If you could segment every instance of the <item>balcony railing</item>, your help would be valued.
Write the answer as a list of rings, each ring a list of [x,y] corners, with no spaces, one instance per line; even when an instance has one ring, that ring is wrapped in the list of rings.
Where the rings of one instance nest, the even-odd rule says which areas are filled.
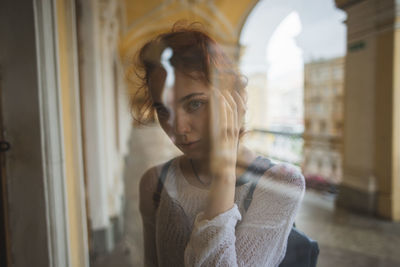
[[[255,151],[272,159],[280,161],[286,162],[300,166],[302,161],[303,149],[303,133],[292,133],[286,132],[274,131],[263,129],[253,129],[248,131],[247,140],[247,144]]]

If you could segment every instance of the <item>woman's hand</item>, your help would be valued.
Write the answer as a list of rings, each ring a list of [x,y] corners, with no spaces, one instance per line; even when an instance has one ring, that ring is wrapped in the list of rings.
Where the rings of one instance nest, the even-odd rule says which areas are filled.
[[[209,192],[208,203],[204,213],[204,219],[210,219],[232,208],[234,200],[236,177],[236,164],[238,151],[239,137],[240,129],[242,125],[245,106],[244,102],[239,93],[235,91],[213,89],[213,94],[211,98],[211,138],[210,161],[211,173],[213,177]]]
[[[236,90],[220,89],[213,89],[211,100],[211,147],[210,154],[211,171],[215,179],[223,179],[228,176],[236,180],[235,174],[236,170],[236,165],[238,150],[240,128],[242,127],[245,108],[245,104],[242,98]]]

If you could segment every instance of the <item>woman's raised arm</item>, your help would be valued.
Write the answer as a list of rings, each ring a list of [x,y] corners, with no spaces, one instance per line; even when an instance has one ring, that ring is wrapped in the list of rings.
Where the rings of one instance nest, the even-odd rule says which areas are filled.
[[[204,220],[202,212],[196,218],[190,240],[185,251],[185,266],[278,266],[284,256],[287,239],[291,229],[305,190],[304,176],[292,166],[287,164],[278,164],[272,168],[260,179],[254,192],[253,199],[249,208],[243,215],[243,220],[235,203],[233,208],[221,214],[210,220]],[[238,220],[242,220],[238,226]]]

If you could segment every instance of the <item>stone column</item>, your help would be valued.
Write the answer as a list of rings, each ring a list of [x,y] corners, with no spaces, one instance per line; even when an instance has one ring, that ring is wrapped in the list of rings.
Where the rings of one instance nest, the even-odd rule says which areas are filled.
[[[354,1],[336,0],[336,5],[347,12],[348,18],[346,22],[348,31],[345,83],[344,112],[344,138],[343,181],[337,202],[340,206],[394,220],[400,220],[399,196],[400,192],[400,173],[399,169],[400,131],[399,64],[400,41],[399,34],[399,2],[394,0],[358,0]]]
[[[95,254],[101,254],[111,250],[122,234],[123,197],[124,191],[123,177],[124,157],[129,150],[127,140],[130,130],[128,118],[123,122],[128,125],[123,128],[125,140],[119,140],[120,131],[118,122],[124,116],[116,112],[120,109],[129,115],[127,104],[118,100],[117,90],[122,90],[115,82],[118,74],[114,66],[118,58],[118,48],[120,22],[118,19],[119,1],[113,0],[89,1],[79,0],[78,21],[80,57],[80,77],[82,93],[82,106],[84,126],[84,135],[85,161],[91,237],[91,252]]]
[[[79,10],[78,15],[79,46],[80,54],[80,84],[82,99],[82,113],[83,117],[85,174],[87,182],[87,188],[91,236],[92,252],[101,253],[111,250],[113,246],[109,216],[108,188],[107,149],[105,142],[105,122],[104,113],[106,112],[104,106],[104,85],[102,77],[101,29],[99,20],[100,14],[100,10],[99,3],[93,0],[87,1],[78,1]]]

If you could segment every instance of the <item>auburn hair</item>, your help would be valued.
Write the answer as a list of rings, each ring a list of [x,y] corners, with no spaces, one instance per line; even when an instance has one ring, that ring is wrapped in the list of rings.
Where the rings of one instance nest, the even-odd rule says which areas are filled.
[[[182,73],[194,79],[199,79],[207,85],[213,86],[219,89],[225,89],[236,90],[245,98],[245,93],[246,79],[239,72],[236,67],[224,52],[219,44],[204,31],[200,23],[193,23],[187,26],[179,22],[174,25],[170,31],[161,34],[146,43],[141,47],[136,55],[134,67],[134,73],[139,81],[131,98],[130,104],[133,117],[136,122],[140,124],[146,124],[154,120],[155,114],[151,97],[149,85],[150,75],[157,70],[164,69],[162,63],[162,55],[165,50],[169,48],[172,53],[169,59],[169,64]]]

